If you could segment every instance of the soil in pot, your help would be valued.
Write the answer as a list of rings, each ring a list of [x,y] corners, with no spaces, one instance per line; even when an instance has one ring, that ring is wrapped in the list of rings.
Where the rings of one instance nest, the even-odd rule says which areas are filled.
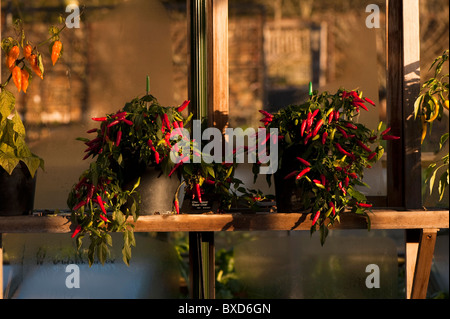
[[[13,171],[10,176],[3,168],[0,168],[0,216],[9,216],[28,215],[32,213],[34,204],[36,181],[36,175],[32,178],[27,167],[24,163],[20,162],[18,166]]]

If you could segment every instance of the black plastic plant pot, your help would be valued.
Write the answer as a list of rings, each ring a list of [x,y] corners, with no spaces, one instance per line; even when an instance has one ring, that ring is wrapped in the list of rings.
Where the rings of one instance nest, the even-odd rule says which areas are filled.
[[[163,174],[161,170],[154,167],[143,167],[138,165],[133,168],[131,166],[127,171],[127,181],[125,184],[125,189],[131,189],[140,177],[140,183],[137,189],[140,195],[139,215],[143,215],[164,214],[173,210],[173,203],[175,194],[180,183],[180,179],[175,173],[170,177]]]
[[[284,150],[284,152],[281,158],[280,167],[274,175],[274,179],[277,211],[279,213],[298,213],[306,211],[310,206],[312,194],[309,191],[305,192],[296,182],[295,176],[291,178],[285,179],[286,176],[299,168],[299,162],[296,157],[303,157],[306,148],[300,146],[296,146]]]
[[[29,215],[33,212],[36,183],[36,175],[32,178],[26,165],[21,162],[13,171],[10,176],[3,168],[0,168],[0,216],[8,216]]]

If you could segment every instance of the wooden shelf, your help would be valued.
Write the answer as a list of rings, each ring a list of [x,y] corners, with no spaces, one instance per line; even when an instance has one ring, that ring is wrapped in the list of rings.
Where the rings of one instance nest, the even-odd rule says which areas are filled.
[[[275,231],[286,230],[309,230],[311,226],[310,214],[300,213],[283,214],[279,213],[267,213],[245,214],[241,213],[221,214],[204,213],[205,214],[156,215],[140,216],[135,226],[135,232],[161,232],[192,231],[196,232],[211,231],[258,231],[271,230]],[[449,228],[449,210],[408,210],[374,209],[370,216],[371,222],[371,229],[436,229]],[[74,227],[70,220],[70,215],[24,216],[0,217],[0,233],[71,233]],[[341,223],[336,225],[332,229],[367,229],[366,217],[350,214],[341,214]]]

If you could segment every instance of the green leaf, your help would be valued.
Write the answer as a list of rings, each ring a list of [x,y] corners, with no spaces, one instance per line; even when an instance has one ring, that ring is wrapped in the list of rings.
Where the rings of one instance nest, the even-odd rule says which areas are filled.
[[[31,155],[32,156],[20,158],[22,159],[20,160],[23,161],[26,165],[30,173],[31,177],[35,177],[34,176],[38,168],[43,166],[42,165],[43,161],[38,157]]]
[[[107,245],[103,240],[97,248],[97,256],[102,265],[104,265],[108,256],[109,252],[109,250]]]
[[[20,160],[16,157],[14,153],[10,152],[4,152],[4,151],[0,149],[0,166],[10,175],[11,175],[13,170],[18,165]],[[7,147],[9,146],[5,144],[2,144],[2,148]]]
[[[112,238],[110,234],[105,234],[104,239],[104,240],[107,245],[112,246],[113,242],[112,244]]]
[[[440,178],[438,187],[439,197],[439,201],[442,201],[445,191],[448,185],[449,173],[448,168],[447,171],[442,174]]]
[[[324,245],[329,232],[328,227],[325,226],[327,225],[322,224],[320,227],[320,242],[322,246]]]
[[[347,190],[349,195],[354,198],[359,202],[365,202],[367,200],[366,196],[357,190],[352,187],[349,187]]]
[[[448,139],[449,138],[449,134],[448,132],[444,134],[443,134],[440,139],[440,148],[441,150],[443,146]]]
[[[15,104],[15,98],[13,94],[4,88],[0,93],[0,116],[1,114],[0,120],[4,120],[3,119],[8,117],[11,113],[14,108]]]
[[[211,166],[207,166],[207,168],[208,174],[214,178],[215,178],[215,174],[214,170]]]
[[[433,173],[430,178],[429,183],[429,189],[431,195],[432,191],[432,190],[434,186],[434,182],[436,177],[436,174],[439,168],[438,168],[434,170]]]
[[[24,137],[25,135],[25,128],[21,119],[19,115],[16,113],[12,118],[13,127],[13,131],[17,133],[21,136]]]
[[[416,119],[419,109],[424,97],[422,94],[418,99],[417,98],[414,104],[414,118]]]

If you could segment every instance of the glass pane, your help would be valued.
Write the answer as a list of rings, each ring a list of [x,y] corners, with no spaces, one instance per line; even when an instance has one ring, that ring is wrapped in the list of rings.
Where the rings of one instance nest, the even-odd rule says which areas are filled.
[[[85,132],[93,127],[91,118],[101,116],[119,110],[128,101],[146,92],[146,76],[150,75],[150,93],[157,97],[162,105],[180,105],[187,97],[186,20],[186,9],[175,4],[169,5],[162,1],[127,0],[100,0],[96,1],[84,1],[83,15],[79,28],[67,28],[60,34],[63,45],[63,56],[54,67],[49,63],[50,55],[46,45],[39,47],[45,63],[45,81],[34,75],[26,94],[19,93],[11,82],[8,87],[17,97],[17,107],[24,120],[31,150],[45,160],[45,171],[38,171],[35,205],[35,209],[67,209],[66,201],[70,189],[78,180],[81,173],[89,164],[89,160],[83,161],[85,145],[75,138],[80,137],[90,137]],[[17,18],[24,20],[27,39],[34,45],[48,38],[48,25],[57,24],[60,13],[65,16],[65,1],[48,1],[39,2],[15,1],[9,5],[7,1],[2,1],[2,13],[6,17],[2,26],[2,37],[15,35],[12,22]],[[3,80],[9,75],[6,68],[2,68]]]
[[[260,123],[259,109],[275,111],[290,104],[301,104],[307,99],[309,82],[313,82],[313,88],[322,91],[336,92],[340,87],[363,90],[364,94],[379,106],[359,115],[358,121],[375,130],[381,120],[386,122],[385,97],[386,88],[385,37],[385,1],[358,0],[354,1],[306,1],[302,0],[280,1],[266,1],[262,0],[244,1],[229,0],[229,43],[230,95],[230,127],[258,127]],[[366,173],[364,181],[370,185],[370,189],[364,188],[360,190],[369,196],[386,196],[385,157]],[[379,24],[373,28],[365,22],[371,12],[366,12],[366,7],[370,4],[376,5],[380,13],[374,17]]]
[[[234,245],[233,251],[229,255],[235,267],[232,279],[222,286],[219,285],[221,296],[231,295],[235,298],[310,298],[403,298],[403,279],[399,271],[398,254],[402,252],[403,232],[399,231],[387,233],[380,231],[332,231],[323,247],[317,236],[310,237],[309,232],[261,232],[226,234],[217,237],[217,248],[224,247],[224,254],[231,241]],[[222,246],[221,240],[229,244]]]
[[[73,240],[65,234],[5,234],[3,239],[4,251],[4,297],[18,299],[41,298],[50,299],[73,298],[111,299],[168,298],[179,298],[179,261],[173,245],[166,240],[162,240],[154,234],[141,234],[136,234],[137,245],[132,252],[133,256],[129,267],[123,263],[121,249],[121,234],[112,234],[114,246],[109,257],[104,265],[95,263],[89,268],[86,252],[78,253]]]
[[[449,48],[449,21],[448,17],[449,9],[449,2],[442,0],[426,0],[420,2],[420,24],[421,46],[420,54],[421,84],[433,77],[434,77],[434,68],[430,70],[431,65],[436,58]],[[440,138],[445,132],[449,132],[449,113],[445,108],[441,120],[433,121],[432,131],[428,133],[422,145],[422,167],[425,175],[425,170],[430,164],[438,161],[442,158],[444,154],[448,154],[448,141],[440,152],[439,147]],[[430,194],[428,185],[424,187],[423,196],[423,202],[426,207],[448,207],[449,203],[448,188],[440,202],[439,198],[438,181],[443,171],[437,173],[435,185],[431,194]],[[449,62],[444,64],[441,75],[449,74]]]

